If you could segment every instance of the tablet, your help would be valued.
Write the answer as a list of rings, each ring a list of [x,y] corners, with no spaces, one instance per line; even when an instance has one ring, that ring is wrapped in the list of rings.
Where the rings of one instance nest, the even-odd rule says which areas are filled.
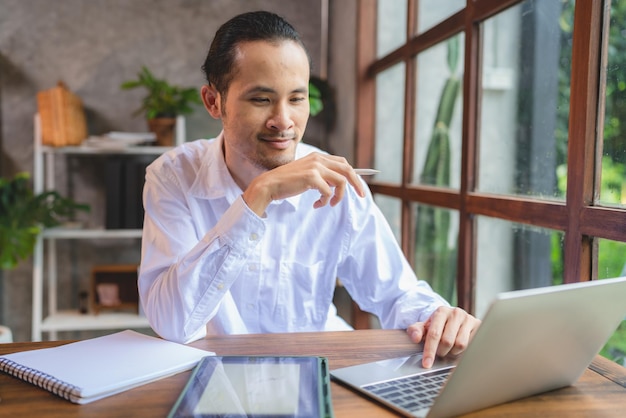
[[[202,359],[194,369],[187,383],[168,416],[173,418],[194,417],[253,417],[257,418],[276,417],[311,418],[325,417],[329,418],[334,417],[330,397],[330,386],[327,359],[323,357],[291,356],[207,356]]]

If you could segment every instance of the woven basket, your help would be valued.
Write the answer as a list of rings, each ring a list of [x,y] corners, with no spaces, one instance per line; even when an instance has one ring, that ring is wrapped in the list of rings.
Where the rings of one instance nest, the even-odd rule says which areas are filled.
[[[56,87],[46,90],[37,93],[37,103],[41,121],[41,127],[42,141],[43,145],[56,146],[80,145],[87,136],[86,118],[81,99],[69,90],[63,82],[60,81]]]

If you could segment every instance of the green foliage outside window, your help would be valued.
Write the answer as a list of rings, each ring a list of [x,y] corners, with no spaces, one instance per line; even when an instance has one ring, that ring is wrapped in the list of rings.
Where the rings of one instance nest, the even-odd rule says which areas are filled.
[[[435,291],[452,304],[456,304],[456,293],[455,288],[457,252],[456,245],[449,246],[450,214],[448,210],[423,205],[418,207],[416,226],[415,262],[417,276],[429,282]],[[448,51],[447,62],[449,73],[440,97],[439,104],[433,128],[420,181],[424,183],[445,187],[450,186],[450,151],[449,128],[452,120],[454,108],[461,88],[461,80],[456,73],[459,63],[459,53],[460,43],[459,36],[455,36],[448,41],[447,45]]]
[[[626,38],[623,34],[626,29],[626,0],[614,0],[611,1],[608,48],[607,52],[608,60],[606,71],[606,92],[603,98],[605,107],[605,119],[603,129],[603,148],[600,196],[602,204],[623,206],[623,200],[626,193],[624,180],[626,172],[626,124],[620,122],[626,119],[626,80],[623,75],[626,70]],[[566,165],[568,133],[567,134],[570,91],[571,48],[561,48],[559,86],[559,99],[557,113],[557,128],[555,134],[557,141],[557,174],[558,188],[562,197],[566,195],[567,169]],[[599,240],[598,247],[599,278],[615,277],[623,274],[626,261],[624,248],[626,244],[608,240]],[[626,321],[623,322],[600,353],[604,356],[623,365],[626,360]],[[561,17],[562,41],[563,45],[572,43],[572,25],[575,0],[563,0],[563,9]],[[560,246],[553,241],[552,249],[553,271],[555,279],[562,276],[563,257]]]

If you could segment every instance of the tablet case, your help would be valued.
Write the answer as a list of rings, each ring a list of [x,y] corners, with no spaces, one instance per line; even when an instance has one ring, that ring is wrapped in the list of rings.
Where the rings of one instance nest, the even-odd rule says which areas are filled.
[[[168,418],[209,417],[274,417],[315,418],[319,417],[330,418],[334,417],[331,399],[329,370],[327,358],[315,356],[210,356],[202,359],[194,369],[186,384],[169,414]],[[286,408],[295,409],[288,412],[268,411],[262,406],[254,406],[250,393],[256,390],[261,391],[260,404],[271,404],[282,403],[291,404]],[[231,405],[238,404],[232,409],[224,409],[223,396]],[[294,379],[298,379],[295,394],[287,395],[283,391],[294,392]],[[272,396],[276,398],[272,401],[268,400]],[[263,365],[268,367],[250,367]]]

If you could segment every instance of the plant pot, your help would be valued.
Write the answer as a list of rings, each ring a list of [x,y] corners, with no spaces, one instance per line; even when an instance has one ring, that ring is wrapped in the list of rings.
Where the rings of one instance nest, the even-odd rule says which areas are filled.
[[[156,134],[156,146],[174,146],[174,134],[176,122],[176,118],[154,118],[147,120],[149,130]]]

